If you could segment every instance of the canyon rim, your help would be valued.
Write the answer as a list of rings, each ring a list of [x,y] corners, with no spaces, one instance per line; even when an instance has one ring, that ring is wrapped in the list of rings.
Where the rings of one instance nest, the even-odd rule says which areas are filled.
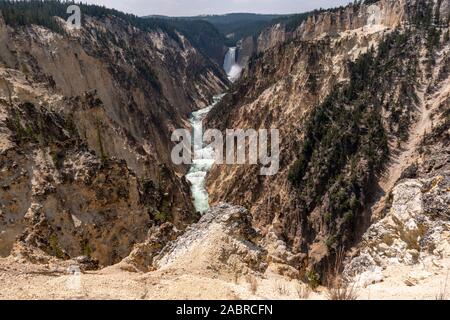
[[[324,300],[407,299],[448,300],[450,253],[450,0],[361,0],[331,8],[287,14],[236,13],[170,17],[144,11],[138,16],[102,6],[61,1],[0,1],[0,299],[267,300]],[[199,306],[198,312],[213,311]]]

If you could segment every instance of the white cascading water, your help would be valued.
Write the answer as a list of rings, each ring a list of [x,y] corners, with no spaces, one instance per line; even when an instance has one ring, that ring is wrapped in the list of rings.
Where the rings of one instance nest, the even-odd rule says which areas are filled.
[[[236,62],[236,56],[237,48],[235,47],[231,47],[227,52],[225,57],[224,64],[223,68],[227,74],[230,81],[234,82],[239,79],[240,76],[242,71],[242,67]]]
[[[206,189],[206,178],[214,163],[214,152],[213,147],[205,146],[203,142],[203,121],[211,110],[221,99],[223,95],[214,97],[213,104],[196,112],[193,112],[190,118],[190,122],[193,130],[194,158],[193,163],[186,177],[186,178],[191,184],[191,191],[195,208],[197,212],[204,214],[209,208],[209,195]]]
[[[212,147],[203,145],[203,121],[212,109],[221,99],[224,95],[214,96],[213,104],[196,112],[193,112],[190,118],[190,123],[193,131],[194,159],[186,178],[191,184],[191,193],[193,198],[194,206],[197,212],[204,214],[209,208],[209,195],[206,189],[206,178],[214,163],[214,151]],[[229,48],[225,58],[223,67],[226,72],[230,81],[234,82],[241,76],[242,69],[236,61],[236,55],[237,47]]]

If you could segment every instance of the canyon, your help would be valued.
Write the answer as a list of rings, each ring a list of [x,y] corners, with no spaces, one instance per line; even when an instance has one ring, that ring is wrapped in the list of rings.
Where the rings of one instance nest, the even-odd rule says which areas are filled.
[[[50,17],[60,28],[38,23],[15,24],[6,6],[0,18],[0,299],[328,299],[335,286],[352,285],[359,299],[433,299],[444,296],[450,263],[450,24],[450,0],[383,0],[357,2],[348,6],[277,19],[270,26],[227,47],[225,40],[209,41],[218,35],[211,24],[202,21],[199,34],[192,35],[182,23],[150,18],[140,21],[105,8],[81,7],[87,12],[81,30],[66,29],[62,14]],[[272,176],[260,176],[261,165],[215,165],[211,147],[196,142],[192,149],[198,156],[192,165],[175,165],[171,160],[173,130],[183,128],[201,136],[204,128],[225,129],[280,129],[280,172]],[[380,15],[374,17],[373,5],[380,9]]]
[[[11,252],[16,237],[20,235],[26,243],[63,256],[82,255],[83,251],[89,251],[103,266],[117,263],[128,255],[133,244],[143,241],[150,226],[154,223],[170,221],[182,229],[197,219],[190,198],[189,184],[184,178],[187,168],[173,166],[170,157],[171,148],[170,133],[175,128],[188,127],[187,116],[190,112],[208,105],[213,95],[224,91],[228,81],[224,72],[208,58],[202,55],[181,35],[175,40],[168,34],[157,29],[153,32],[144,32],[115,17],[106,17],[102,19],[87,18],[83,29],[70,32],[67,37],[36,25],[13,29],[0,19],[2,74],[0,87],[2,110],[2,160],[3,172],[1,253],[4,257]]]

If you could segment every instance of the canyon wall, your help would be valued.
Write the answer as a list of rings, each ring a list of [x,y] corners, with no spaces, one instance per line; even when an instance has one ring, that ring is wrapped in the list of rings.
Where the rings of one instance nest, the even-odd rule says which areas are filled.
[[[208,126],[221,129],[232,128],[250,129],[275,128],[280,130],[281,141],[280,172],[272,177],[259,176],[259,166],[234,166],[216,165],[209,176],[208,185],[213,203],[225,201],[241,205],[249,209],[253,216],[255,225],[272,241],[284,243],[293,255],[279,254],[274,248],[275,261],[282,261],[302,271],[304,276],[326,273],[327,263],[341,247],[348,248],[359,241],[360,237],[381,209],[371,204],[381,202],[380,206],[384,208],[386,198],[400,175],[418,155],[420,137],[433,128],[426,101],[433,98],[430,91],[441,86],[448,77],[446,61],[438,58],[445,53],[448,29],[448,2],[419,1],[415,2],[379,1],[384,17],[377,24],[369,23],[369,16],[362,13],[367,9],[351,5],[345,8],[312,16],[296,32],[292,39],[269,49],[251,59],[242,79],[231,93],[210,113]],[[390,179],[382,179],[384,171]],[[429,36],[439,29],[434,38]],[[448,100],[442,107],[448,109]]]
[[[144,31],[117,16],[107,15],[95,18],[84,15],[82,30],[67,29],[65,22],[55,17],[65,31],[56,32],[37,25],[13,26],[7,25],[0,15],[0,101],[2,113],[1,170],[0,255],[8,255],[20,241],[62,258],[88,255],[99,261],[102,266],[118,262],[130,253],[134,244],[144,241],[150,227],[169,221],[181,230],[197,219],[192,203],[188,184],[184,177],[187,167],[172,165],[170,154],[173,144],[170,140],[173,129],[188,127],[188,114],[209,104],[213,96],[223,91],[229,82],[220,68],[190,43],[182,33],[170,34],[160,29]]]
[[[254,54],[258,54],[291,40],[300,38],[305,40],[317,38],[321,36],[336,36],[343,32],[358,29],[367,25],[368,21],[375,17],[377,24],[392,28],[400,24],[407,16],[405,0],[399,1],[384,0],[376,2],[376,5],[381,11],[373,11],[373,4],[351,5],[331,10],[312,12],[306,17],[298,22],[289,24],[289,20],[286,22],[279,22],[264,30],[259,35],[242,39],[238,45],[239,49],[238,61],[242,66],[246,66],[250,58]],[[442,12],[447,10],[443,7]]]

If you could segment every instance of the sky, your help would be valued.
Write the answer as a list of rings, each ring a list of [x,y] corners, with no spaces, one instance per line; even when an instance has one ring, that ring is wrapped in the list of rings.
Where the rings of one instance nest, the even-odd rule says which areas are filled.
[[[306,12],[314,9],[335,7],[352,2],[351,0],[226,0],[145,0],[81,0],[85,3],[103,5],[109,8],[114,8],[124,12],[135,14],[139,16],[154,15],[183,16],[192,16],[204,14],[221,14],[237,12],[282,14]]]

